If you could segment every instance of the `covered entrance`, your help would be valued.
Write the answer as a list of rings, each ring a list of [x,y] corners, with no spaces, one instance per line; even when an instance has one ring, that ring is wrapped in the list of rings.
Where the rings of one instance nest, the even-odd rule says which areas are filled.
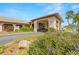
[[[40,20],[32,22],[31,25],[34,30],[34,32],[47,32],[48,30],[48,19],[43,19],[45,20]]]
[[[39,21],[38,24],[38,30],[37,31],[43,32],[47,32],[48,30],[48,21],[46,20],[42,21]]]
[[[58,30],[61,28],[62,19],[60,15],[58,14],[60,13],[54,13],[56,14],[45,15],[47,16],[42,16],[32,20],[31,25],[32,28],[33,26],[34,32],[39,32],[37,31],[44,32],[48,31],[48,28],[54,28]]]
[[[13,31],[14,30],[14,26],[11,24],[3,24],[2,26],[2,30],[5,31]]]

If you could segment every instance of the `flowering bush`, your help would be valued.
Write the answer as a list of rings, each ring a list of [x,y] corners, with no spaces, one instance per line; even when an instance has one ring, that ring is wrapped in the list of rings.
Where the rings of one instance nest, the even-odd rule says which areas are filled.
[[[61,55],[59,54],[63,55],[67,55],[70,54],[68,55],[73,54],[79,54],[79,35],[71,33],[63,32],[50,32],[52,33],[47,33],[44,35],[40,37],[39,36],[37,40],[36,40],[30,45],[28,53],[31,55],[33,54],[36,55]]]

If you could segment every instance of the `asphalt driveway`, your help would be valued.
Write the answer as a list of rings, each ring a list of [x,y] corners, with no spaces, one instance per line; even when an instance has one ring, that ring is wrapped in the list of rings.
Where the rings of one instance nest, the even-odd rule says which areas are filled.
[[[32,35],[38,34],[42,34],[39,32],[29,32],[27,33],[23,33],[11,34],[6,34],[0,35],[0,44],[7,44],[7,43],[15,41],[18,37],[19,38]]]

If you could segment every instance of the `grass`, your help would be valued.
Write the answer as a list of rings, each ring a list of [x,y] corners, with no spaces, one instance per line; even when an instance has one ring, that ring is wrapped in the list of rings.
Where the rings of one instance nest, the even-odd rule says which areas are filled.
[[[16,51],[16,55],[27,55],[27,49],[20,49]]]
[[[39,37],[43,36],[45,34],[35,34],[37,35],[33,35],[26,37],[27,36],[20,38],[19,38],[15,41],[18,42],[22,40],[29,40],[27,41],[35,40]]]

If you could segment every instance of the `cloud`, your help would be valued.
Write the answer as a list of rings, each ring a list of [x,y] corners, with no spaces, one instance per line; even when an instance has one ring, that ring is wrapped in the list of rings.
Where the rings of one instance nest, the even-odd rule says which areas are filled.
[[[56,6],[55,11],[60,11],[62,8],[62,6]]]
[[[63,6],[62,4],[51,4],[47,6],[46,6],[44,11],[48,13],[48,14],[58,12],[62,10]]]
[[[79,5],[74,5],[73,4],[72,9],[75,9],[79,8]]]

